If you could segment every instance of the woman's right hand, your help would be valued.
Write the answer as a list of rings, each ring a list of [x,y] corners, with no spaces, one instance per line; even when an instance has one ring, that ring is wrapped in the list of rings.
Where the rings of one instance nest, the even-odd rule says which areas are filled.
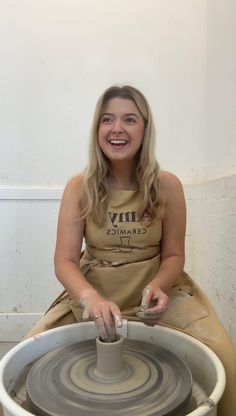
[[[83,320],[93,319],[97,328],[99,335],[104,342],[111,342],[116,340],[116,327],[120,327],[123,325],[121,313],[119,307],[114,303],[104,299],[98,294],[94,289],[84,291],[82,295],[79,300],[79,304],[83,309]]]

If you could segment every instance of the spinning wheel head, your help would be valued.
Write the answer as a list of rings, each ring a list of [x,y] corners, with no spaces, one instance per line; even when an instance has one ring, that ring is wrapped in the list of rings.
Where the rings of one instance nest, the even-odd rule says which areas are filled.
[[[94,415],[133,416],[166,416],[170,415],[181,416],[190,397],[192,388],[192,377],[190,371],[184,362],[167,350],[147,342],[121,338],[118,342],[109,344],[103,343],[98,340],[89,340],[80,342],[67,347],[54,350],[40,358],[32,367],[27,377],[26,387],[27,391],[27,398],[30,409],[38,416],[90,416]]]

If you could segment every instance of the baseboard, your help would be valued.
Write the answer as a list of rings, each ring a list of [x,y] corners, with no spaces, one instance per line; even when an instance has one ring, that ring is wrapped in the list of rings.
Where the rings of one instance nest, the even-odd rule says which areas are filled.
[[[41,313],[0,313],[0,329],[1,327],[0,336],[0,342],[17,342],[21,340],[27,333],[39,320],[43,314]]]

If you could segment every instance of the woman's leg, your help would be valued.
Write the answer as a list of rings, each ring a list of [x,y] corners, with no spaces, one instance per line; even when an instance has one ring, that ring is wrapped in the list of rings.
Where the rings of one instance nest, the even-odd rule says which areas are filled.
[[[212,350],[213,350],[220,359],[224,367],[226,374],[226,387],[218,406],[218,416],[236,416],[236,349],[212,307],[210,315],[197,321],[193,322],[186,327],[183,332],[184,332],[196,338],[208,346]]]
[[[233,344],[228,334],[219,319],[214,309],[206,296],[192,279],[188,275],[184,273],[179,280],[177,285],[171,290],[169,307],[160,320],[160,325],[168,326],[181,331],[197,339],[205,344],[212,350],[213,350],[220,359],[224,367],[226,374],[226,388],[218,406],[218,416],[236,416],[236,348]]]

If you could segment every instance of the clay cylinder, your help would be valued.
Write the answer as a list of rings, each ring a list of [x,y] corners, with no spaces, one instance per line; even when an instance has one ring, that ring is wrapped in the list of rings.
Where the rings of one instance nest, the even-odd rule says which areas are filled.
[[[108,343],[103,342],[98,338],[96,339],[97,355],[97,366],[95,372],[99,377],[106,379],[115,379],[121,377],[124,371],[122,359],[122,353],[123,337],[118,335],[118,340],[114,342]]]

